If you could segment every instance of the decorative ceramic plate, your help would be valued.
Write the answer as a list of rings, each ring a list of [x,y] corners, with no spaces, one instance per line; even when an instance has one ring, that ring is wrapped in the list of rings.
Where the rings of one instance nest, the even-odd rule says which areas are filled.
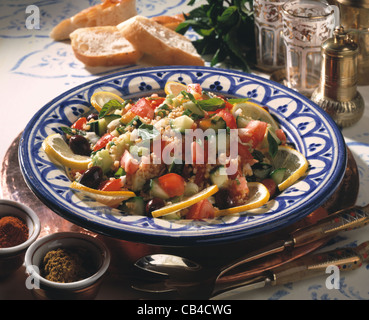
[[[92,231],[121,239],[155,244],[176,246],[181,245],[207,244],[241,239],[270,232],[299,220],[316,209],[326,201],[338,186],[345,172],[347,158],[345,144],[340,131],[330,117],[308,99],[285,87],[266,79],[241,72],[205,67],[184,67],[174,66],[137,69],[102,77],[74,88],[57,97],[39,110],[31,120],[25,129],[20,142],[19,155],[21,169],[27,183],[34,193],[48,206],[64,218]],[[136,98],[149,95],[154,92],[163,92],[164,85],[169,80],[190,83],[200,83],[204,89],[226,95],[250,98],[268,107],[286,133],[288,140],[309,160],[309,169],[305,176],[263,207],[244,214],[201,221],[156,219],[143,216],[135,216],[101,205],[88,198],[81,200],[69,187],[70,183],[65,172],[50,162],[41,148],[42,141],[49,135],[57,132],[61,133],[60,127],[70,125],[82,114],[90,110],[89,100],[94,92],[103,90],[116,92],[125,98]]]

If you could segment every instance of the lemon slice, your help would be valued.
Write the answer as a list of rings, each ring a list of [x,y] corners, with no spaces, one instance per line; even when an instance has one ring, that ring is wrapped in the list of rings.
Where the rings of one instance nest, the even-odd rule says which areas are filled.
[[[71,189],[80,191],[82,194],[87,196],[99,202],[108,206],[114,207],[118,205],[123,201],[136,196],[134,192],[130,191],[105,191],[93,189],[85,186],[81,184],[74,180],[70,186]]]
[[[176,203],[166,206],[154,211],[152,211],[152,215],[154,218],[162,216],[191,206],[196,203],[209,197],[214,194],[218,191],[218,189],[217,185],[213,185],[209,187],[204,189],[198,193],[192,196],[187,199],[180,202]]]
[[[279,146],[278,151],[273,161],[273,167],[277,169],[280,168],[286,168],[282,181],[278,185],[279,190],[282,191],[297,181],[301,177],[304,175],[308,167],[308,162],[306,158],[298,151],[290,147],[286,146]]]
[[[70,148],[61,135],[56,133],[48,136],[43,142],[42,147],[53,163],[57,165],[62,165],[69,168],[82,170],[86,169],[91,161],[91,158],[88,156],[84,156],[75,154]]]
[[[186,91],[187,87],[187,86],[181,83],[173,81],[168,81],[165,85],[164,90],[167,95],[170,94],[177,96],[182,91]]]
[[[98,91],[100,92],[95,92],[92,96],[90,100],[90,102],[95,109],[100,112],[102,108],[105,104],[111,100],[116,100],[121,103],[123,104],[124,103],[124,99],[123,99],[119,96],[111,92],[103,91]]]
[[[243,205],[219,210],[215,212],[215,216],[221,216],[238,213],[260,207],[268,202],[270,197],[270,194],[268,190],[262,183],[256,182],[248,182],[249,192],[249,197],[248,202]]]
[[[270,124],[273,129],[275,130],[279,129],[279,127],[277,123],[273,118],[269,112],[262,107],[256,103],[250,101],[246,101],[246,102],[237,103],[233,105],[232,112],[235,117],[236,117],[240,115],[245,117],[247,118],[251,118],[255,120],[259,120]]]

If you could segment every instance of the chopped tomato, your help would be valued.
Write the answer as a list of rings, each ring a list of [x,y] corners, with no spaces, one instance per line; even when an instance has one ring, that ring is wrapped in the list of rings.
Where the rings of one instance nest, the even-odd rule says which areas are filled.
[[[195,180],[194,181],[197,185],[201,186],[203,185],[205,181],[206,165],[207,164],[202,164],[198,165],[195,165],[194,168],[196,168]]]
[[[125,151],[120,161],[120,166],[124,169],[127,174],[133,174],[138,170],[139,166],[139,164],[137,160],[130,154],[128,150],[125,150]]]
[[[83,130],[86,123],[87,123],[87,119],[86,117],[82,117],[80,118],[76,121],[76,122],[72,124],[71,128],[81,130]]]
[[[246,127],[247,128],[241,128],[238,130],[239,136],[242,142],[246,143],[252,141],[252,147],[254,148],[260,143],[263,141],[266,130],[268,124],[265,122],[257,120],[251,120]]]
[[[230,110],[233,108],[233,104],[232,104],[227,101],[225,101],[225,108],[226,108]]]
[[[106,191],[120,191],[123,186],[123,181],[120,179],[111,179],[104,181],[100,184],[99,189],[99,190]]]
[[[191,219],[195,220],[208,219],[214,218],[215,214],[215,210],[213,206],[209,201],[208,199],[204,199],[191,206],[188,213],[186,215],[186,219]]]
[[[105,147],[115,136],[109,133],[106,133],[99,139],[94,147],[93,151],[97,151]]]
[[[206,164],[208,161],[208,144],[206,140],[204,141],[203,142],[203,146],[201,146],[198,142],[194,141],[191,144],[191,152],[193,164]]]
[[[240,176],[233,180],[230,189],[229,187],[230,193],[230,195],[235,198],[239,198],[243,199],[248,195],[249,191],[246,178],[242,176]]]
[[[222,109],[216,114],[219,116],[225,121],[227,126],[231,129],[236,129],[237,127],[236,120],[232,114],[230,113],[228,109]]]
[[[185,182],[183,178],[179,175],[174,173],[168,173],[158,178],[159,185],[160,185],[163,190],[167,193],[170,198],[183,195],[185,190]]]
[[[273,197],[277,189],[277,186],[274,180],[270,178],[265,178],[267,179],[263,179],[261,182],[268,190],[270,194],[270,197]]]
[[[283,130],[284,129],[277,129],[276,132],[277,137],[281,140],[282,145],[286,144],[287,140],[286,136]]]
[[[148,117],[146,118],[153,119],[154,117],[154,110],[151,106],[151,104],[149,100],[145,98],[142,98],[138,100],[135,105],[132,106],[131,111],[132,112],[137,115],[143,118]]]
[[[147,100],[149,100],[151,107],[151,108],[155,109],[159,106],[164,102],[165,98],[161,97],[151,97]]]
[[[251,165],[255,164],[256,161],[250,151],[249,147],[240,143],[238,143],[238,155],[240,156],[240,160],[241,164],[245,164],[248,163]]]
[[[188,84],[187,87],[186,91],[189,93],[194,94],[202,95],[202,90],[201,85],[197,83],[192,83],[194,84]]]

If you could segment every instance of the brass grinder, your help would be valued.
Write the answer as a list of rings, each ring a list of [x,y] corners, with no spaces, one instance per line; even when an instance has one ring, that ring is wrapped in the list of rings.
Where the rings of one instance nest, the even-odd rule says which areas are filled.
[[[339,127],[347,127],[352,125],[359,121],[363,114],[365,105],[364,101],[361,95],[357,90],[357,68],[358,46],[342,26],[336,28],[334,32],[333,37],[325,41],[322,46],[322,56],[320,85],[312,94],[311,100],[316,103],[332,117]]]

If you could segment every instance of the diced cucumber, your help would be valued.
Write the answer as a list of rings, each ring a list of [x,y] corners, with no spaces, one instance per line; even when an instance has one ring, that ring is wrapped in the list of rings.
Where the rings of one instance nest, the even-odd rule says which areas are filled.
[[[135,156],[137,155],[138,158],[141,158],[142,156],[146,156],[150,154],[150,150],[148,148],[141,146],[137,145],[133,145],[131,146],[130,147],[129,152],[136,158]]]
[[[131,187],[134,192],[142,190],[146,182],[146,178],[142,175],[136,173],[132,175],[132,185]]]
[[[286,168],[280,168],[273,170],[273,171],[270,175],[273,180],[274,180],[277,185],[281,183],[284,179],[285,171],[286,173]]]
[[[238,115],[236,118],[236,123],[238,128],[245,128],[248,124],[251,121],[242,116]]]
[[[169,197],[167,193],[161,188],[157,180],[158,179],[151,179],[150,182],[150,194],[152,197],[156,197],[165,200],[169,199]]]
[[[89,123],[90,127],[90,131],[94,132],[98,135],[101,136],[105,134],[107,129],[107,122],[104,117],[95,121]]]
[[[177,212],[173,212],[162,216],[161,218],[165,219],[166,220],[177,220],[181,219],[181,216],[180,211],[175,211]]]
[[[104,118],[107,124],[108,124],[114,120],[120,119],[121,117],[121,115],[117,114],[110,114],[103,117],[103,120]]]
[[[145,215],[145,205],[144,201],[142,197],[134,197],[132,198],[131,198],[126,201],[125,202],[122,208],[122,210],[126,211],[131,214],[134,215]]]
[[[189,110],[193,113],[198,115],[200,116],[204,116],[205,114],[205,113],[197,104],[192,101],[188,101],[184,103],[183,104],[184,109]]]
[[[136,128],[137,128],[143,124],[143,123],[140,117],[139,116],[135,116],[127,125],[127,126],[131,126],[130,125],[135,127]]]
[[[253,165],[252,168],[254,174],[257,179],[264,179],[268,177],[272,170],[272,166],[270,164],[264,163],[257,163]]]
[[[111,156],[110,155],[109,151],[105,149],[100,149],[92,158],[92,162],[94,166],[98,166],[102,168],[104,174],[111,170],[111,168],[113,164],[113,160]]]
[[[185,186],[184,196],[188,197],[193,195],[199,192],[199,187],[196,183],[192,182],[187,182]]]
[[[228,180],[228,175],[224,172],[223,174],[222,171],[226,171],[225,170],[224,166],[219,166],[211,171],[210,174],[210,178],[213,184],[215,184],[219,187],[217,188],[221,188],[225,186]]]
[[[226,129],[227,126],[226,123],[222,117],[218,116],[213,116],[215,117],[212,117],[210,121],[211,121],[210,128],[215,130],[222,129]]]
[[[195,121],[186,115],[183,115],[181,116],[171,120],[171,125],[172,129],[179,131],[181,133],[185,133],[186,128],[187,129],[191,129],[192,126],[194,122]]]

